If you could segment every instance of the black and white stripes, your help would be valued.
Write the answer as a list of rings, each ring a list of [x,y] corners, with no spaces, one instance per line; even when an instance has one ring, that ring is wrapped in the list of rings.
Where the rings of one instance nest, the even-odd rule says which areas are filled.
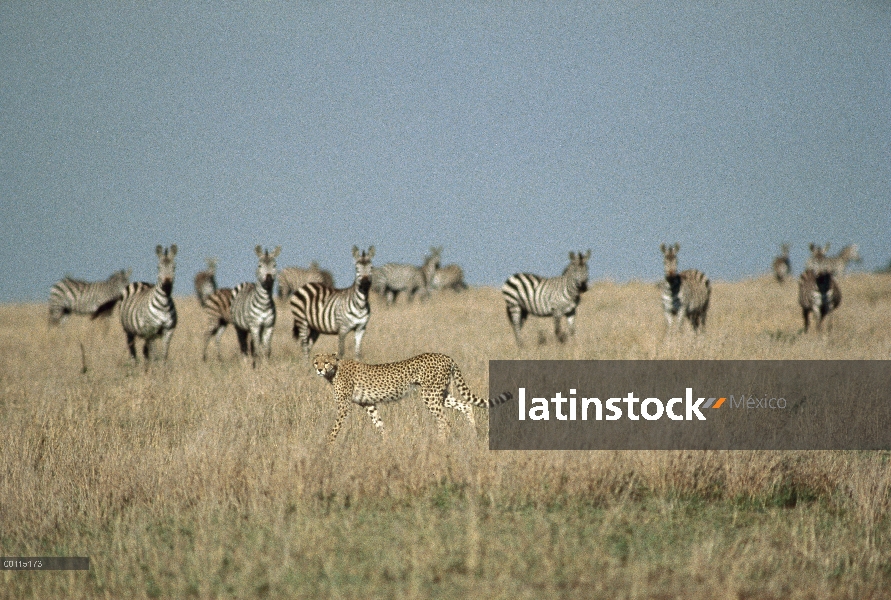
[[[355,354],[357,358],[361,357],[361,343],[370,315],[368,295],[371,284],[372,268],[372,260],[375,250],[373,245],[368,249],[367,253],[354,246],[352,252],[355,264],[355,279],[352,287],[341,289],[334,289],[318,283],[308,283],[292,294],[290,298],[291,311],[294,319],[293,334],[300,341],[304,354],[308,357],[313,344],[322,333],[329,335],[338,334],[338,356],[343,356],[345,337],[351,331],[355,331]]]
[[[70,314],[88,315],[96,312],[99,307],[112,300],[119,298],[128,284],[131,272],[122,270],[111,275],[107,280],[99,282],[89,282],[66,277],[53,285],[50,292],[49,303],[49,322],[53,325],[61,323]]]
[[[799,279],[799,304],[802,309],[805,333],[809,328],[812,318],[819,332],[822,328],[822,324],[841,303],[841,291],[835,278],[831,272],[826,271],[817,272],[809,269],[802,273]]]
[[[255,249],[258,259],[256,274],[256,283],[242,283],[234,288],[231,309],[231,321],[236,330],[242,354],[251,356],[255,367],[258,354],[267,360],[271,353],[271,342],[276,316],[276,309],[272,294],[276,275],[276,260],[282,248],[277,246],[271,253],[258,245]]]
[[[558,340],[562,343],[575,332],[574,323],[575,315],[582,293],[587,290],[588,270],[587,262],[591,253],[589,249],[585,254],[569,252],[570,262],[560,277],[544,278],[530,273],[520,273],[512,275],[500,289],[505,300],[507,313],[518,346],[522,346],[520,331],[529,314],[541,317],[553,317],[555,321],[555,331]],[[561,320],[565,315],[568,332],[561,329]]]
[[[678,242],[671,246],[667,246],[663,243],[659,246],[664,258],[665,279],[662,285],[662,296],[663,310],[669,330],[675,327],[679,329],[684,318],[689,320],[695,333],[705,327],[707,312],[709,307],[711,288],[709,279],[699,270],[693,269],[677,272],[677,258],[680,247]]]
[[[136,359],[135,338],[139,337],[145,340],[143,354],[146,360],[153,357],[166,360],[168,353],[171,336],[177,324],[177,312],[171,295],[174,282],[177,247],[174,243],[168,250],[159,245],[155,248],[158,259],[158,273],[155,285],[143,282],[132,283],[125,289],[121,302],[121,322],[127,338],[127,343],[131,358]],[[161,343],[160,353],[152,349],[158,339]]]

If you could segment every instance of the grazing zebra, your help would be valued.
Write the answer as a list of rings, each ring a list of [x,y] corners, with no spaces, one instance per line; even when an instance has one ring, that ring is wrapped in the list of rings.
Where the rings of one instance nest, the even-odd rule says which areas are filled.
[[[177,312],[171,295],[174,282],[177,247],[174,243],[168,250],[159,245],[155,248],[158,259],[158,273],[156,283],[135,282],[128,285],[121,296],[106,303],[94,313],[93,318],[112,309],[117,302],[121,302],[120,319],[126,336],[131,359],[136,360],[135,337],[144,338],[143,355],[147,362],[151,357],[158,358],[157,352],[152,351],[156,340],[161,339],[162,349],[160,358],[167,359],[170,340],[177,323]]]
[[[837,281],[831,272],[824,271],[818,273],[812,270],[807,270],[799,277],[799,293],[798,298],[802,311],[804,323],[804,332],[808,331],[811,317],[813,317],[818,331],[822,329],[823,320],[828,318],[831,312],[835,310],[841,303],[841,293]]]
[[[276,308],[272,296],[276,273],[276,257],[280,254],[281,246],[276,247],[272,253],[258,245],[255,249],[258,259],[256,274],[257,283],[248,282],[240,284],[234,288],[231,309],[231,321],[235,328],[242,354],[246,357],[251,355],[253,367],[256,367],[258,351],[267,360],[271,354],[271,340],[276,317]]]
[[[361,343],[370,315],[368,297],[372,276],[372,261],[375,251],[374,245],[370,247],[366,253],[354,245],[352,252],[355,264],[355,280],[350,288],[335,289],[316,283],[309,283],[298,289],[290,298],[291,311],[294,319],[293,334],[300,342],[305,355],[309,357],[310,350],[320,334],[338,335],[338,356],[343,357],[345,337],[351,331],[355,331],[355,355],[357,359],[361,357]]]
[[[207,269],[196,274],[194,280],[195,291],[200,305],[205,306],[206,299],[217,290],[217,284],[215,279],[216,259],[212,258],[206,258]]]
[[[854,262],[861,262],[861,260],[857,244],[852,244],[844,247],[834,256],[828,256],[829,243],[821,249],[813,244],[811,244],[811,250],[812,254],[806,266],[806,270],[810,269],[817,273],[824,272],[832,273],[835,277],[839,277],[843,275],[849,263]]]
[[[231,308],[233,296],[233,290],[229,288],[220,288],[206,298],[204,305],[205,312],[208,317],[208,326],[204,337],[203,356],[203,360],[207,361],[207,348],[211,337],[215,337],[218,356],[222,361],[222,354],[220,344],[220,339],[228,324],[231,323]]]
[[[295,291],[307,283],[314,282],[320,283],[328,287],[334,287],[334,280],[332,275],[329,271],[320,269],[318,263],[313,260],[308,269],[297,267],[288,267],[281,270],[278,275],[279,284],[278,291],[278,297],[281,299],[286,299]]]
[[[131,274],[130,270],[121,270],[111,275],[107,280],[99,282],[90,282],[74,279],[67,276],[53,285],[50,292],[49,301],[49,324],[57,325],[64,321],[70,313],[84,315],[95,313],[99,307],[109,301],[120,297],[127,285]]]
[[[387,305],[393,305],[401,292],[406,292],[410,301],[419,293],[424,297],[429,296],[429,285],[439,259],[439,253],[436,248],[431,248],[434,252],[426,257],[423,266],[419,267],[410,264],[390,263],[385,264],[381,267],[373,269],[372,280],[372,288],[375,292],[385,296]]]
[[[670,331],[676,322],[679,329],[685,316],[689,320],[695,333],[705,327],[707,313],[709,305],[711,288],[709,279],[699,270],[691,269],[680,272],[677,271],[677,257],[680,247],[678,242],[668,247],[664,243],[659,246],[664,258],[665,280],[662,286],[663,311]]]
[[[518,273],[509,277],[501,289],[506,303],[507,316],[512,326],[518,348],[522,346],[520,331],[529,314],[540,317],[553,317],[555,321],[555,332],[559,342],[564,343],[568,337],[561,327],[561,318],[565,315],[569,337],[575,334],[574,322],[576,311],[581,298],[581,294],[587,290],[588,270],[587,262],[592,251],[588,250],[585,254],[569,252],[569,264],[560,277],[544,278],[530,273]]]
[[[784,283],[791,273],[791,267],[789,254],[790,252],[790,244],[782,244],[781,249],[781,254],[774,258],[772,265],[774,275],[779,283]]]

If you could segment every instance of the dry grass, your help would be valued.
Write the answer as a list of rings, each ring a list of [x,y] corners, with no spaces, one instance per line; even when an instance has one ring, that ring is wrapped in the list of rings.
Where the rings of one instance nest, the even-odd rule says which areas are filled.
[[[881,598],[891,589],[891,468],[884,452],[488,452],[484,417],[474,431],[461,417],[445,441],[415,396],[380,410],[391,436],[378,439],[363,411],[354,409],[333,448],[323,442],[336,414],[328,386],[313,374],[290,335],[290,316],[280,312],[271,362],[253,371],[239,359],[233,332],[224,335],[224,361],[200,361],[204,321],[192,297],[177,299],[181,318],[166,363],[145,371],[128,363],[121,326],[73,319],[60,329],[47,329],[44,304],[0,306],[0,549],[5,556],[90,555],[91,572],[4,572],[3,597],[271,597],[436,596],[658,598]],[[391,308],[375,305],[364,347],[368,362],[396,360],[429,350],[453,355],[474,391],[486,393],[488,359],[530,358],[887,359],[891,353],[891,277],[858,274],[842,281],[844,300],[829,336],[802,335],[794,283],[782,287],[767,278],[715,285],[706,334],[664,338],[658,293],[653,283],[595,283],[579,310],[577,338],[563,347],[555,344],[551,320],[531,320],[524,331],[528,349],[517,351],[498,290],[481,289]],[[337,340],[326,336],[315,350],[334,351]],[[81,373],[81,343],[86,351],[87,373]]]

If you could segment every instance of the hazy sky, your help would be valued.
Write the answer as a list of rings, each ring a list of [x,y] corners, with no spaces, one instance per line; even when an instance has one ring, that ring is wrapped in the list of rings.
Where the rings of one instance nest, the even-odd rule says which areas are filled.
[[[420,262],[431,245],[444,245],[443,261],[461,263],[471,284],[499,285],[517,270],[559,275],[571,250],[592,249],[591,277],[620,280],[661,278],[660,242],[681,242],[680,266],[701,268],[714,279],[736,279],[764,272],[783,241],[793,243],[793,270],[801,271],[809,242],[860,243],[864,270],[888,264],[891,254],[891,6],[888,2],[742,2],[707,3],[565,2],[248,3],[239,8],[189,2],[0,2],[0,301],[47,299],[50,284],[65,274],[101,280],[118,268],[133,267],[135,279],[155,281],[155,244],[179,244],[176,294],[192,293],[192,278],[209,255],[219,258],[218,279],[223,286],[253,279],[256,244],[283,246],[280,266],[320,261],[343,286],[352,280],[351,246],[377,246],[376,262]]]

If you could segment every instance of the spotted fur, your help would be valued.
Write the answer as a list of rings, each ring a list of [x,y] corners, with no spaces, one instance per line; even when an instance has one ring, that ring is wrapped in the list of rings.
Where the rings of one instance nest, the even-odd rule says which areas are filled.
[[[415,388],[419,388],[424,404],[436,418],[440,433],[444,433],[449,426],[443,414],[443,408],[450,408],[462,412],[471,423],[475,423],[470,405],[487,408],[509,401],[513,397],[508,391],[491,400],[481,398],[473,394],[465,382],[457,365],[453,359],[444,354],[426,353],[398,362],[374,365],[339,358],[334,354],[319,354],[314,357],[313,364],[318,375],[326,378],[334,386],[334,394],[338,409],[338,416],[329,436],[329,444],[334,442],[350,407],[350,402],[363,406],[368,413],[375,427],[383,434],[383,425],[378,415],[377,404],[397,401]],[[450,385],[458,394],[458,398],[448,393]]]

